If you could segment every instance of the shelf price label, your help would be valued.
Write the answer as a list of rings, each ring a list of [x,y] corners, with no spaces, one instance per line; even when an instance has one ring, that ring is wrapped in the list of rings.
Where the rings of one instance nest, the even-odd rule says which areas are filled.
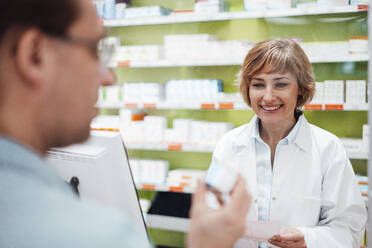
[[[138,104],[136,103],[125,103],[124,107],[125,106],[127,108],[138,108]]]
[[[183,192],[183,190],[184,192],[183,187],[170,186],[169,189],[170,192]]]
[[[182,144],[169,144],[168,146],[168,150],[171,151],[182,151]]]
[[[97,131],[105,131],[116,132],[120,132],[120,130],[115,128],[90,128],[90,130]]]
[[[130,67],[130,61],[129,60],[127,61],[120,61],[117,63],[117,67]]]
[[[156,189],[156,188],[154,184],[142,184],[141,187],[142,190],[148,190],[155,191]]]
[[[156,104],[145,103],[144,105],[143,103],[143,107],[147,109],[156,109],[156,107],[157,109]]]
[[[219,109],[234,109],[234,104],[229,102],[221,102],[223,103],[219,103]]]
[[[322,104],[306,104],[305,106],[305,110],[321,110],[323,109]]]
[[[343,110],[343,104],[325,104],[325,109],[328,110]]]
[[[211,103],[202,103],[200,108],[203,109],[215,109],[215,104]]]

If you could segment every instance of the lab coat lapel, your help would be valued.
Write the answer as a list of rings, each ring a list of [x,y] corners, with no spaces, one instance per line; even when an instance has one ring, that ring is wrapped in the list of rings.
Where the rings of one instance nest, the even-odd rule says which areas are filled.
[[[246,182],[247,188],[252,195],[252,204],[247,219],[251,221],[258,221],[258,210],[256,198],[257,177],[256,172],[256,160],[255,143],[253,138],[252,140],[252,132],[256,121],[256,117],[253,117],[246,129],[244,131],[237,139],[235,145],[235,157],[239,168],[238,170],[244,178]]]

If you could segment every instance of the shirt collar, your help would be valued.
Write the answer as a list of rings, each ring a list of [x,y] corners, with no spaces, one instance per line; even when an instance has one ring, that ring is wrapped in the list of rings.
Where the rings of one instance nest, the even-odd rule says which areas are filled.
[[[291,144],[295,142],[296,140],[297,135],[304,118],[303,119],[303,115],[300,115],[295,125],[291,130],[287,136],[281,140],[282,143],[287,144]],[[260,119],[258,118],[257,117],[254,121],[254,122],[251,139],[255,140],[256,141],[263,142],[263,141],[260,136],[259,129],[259,125]]]
[[[290,140],[300,148],[304,151],[309,151],[312,142],[310,126],[303,114],[299,118],[295,126],[291,131]],[[241,129],[237,135],[236,134],[235,147],[237,149],[240,147],[246,147],[250,145],[255,143],[256,137],[259,137],[258,120],[257,116],[255,115],[248,124],[242,125]]]

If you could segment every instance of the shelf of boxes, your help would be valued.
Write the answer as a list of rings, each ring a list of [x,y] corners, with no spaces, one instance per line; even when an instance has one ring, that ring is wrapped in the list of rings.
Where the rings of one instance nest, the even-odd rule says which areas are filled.
[[[126,148],[133,150],[144,150],[167,151],[171,151],[194,152],[201,152],[210,153],[214,151],[214,145],[209,145],[187,144],[130,144],[126,143]],[[341,138],[341,140],[345,146],[345,148],[350,159],[368,159],[368,154],[363,147],[363,140],[359,139]]]
[[[241,65],[243,61],[241,60],[220,60],[222,61],[214,60],[189,60],[191,61],[183,60],[176,61],[160,60],[156,60],[154,61],[122,61],[111,65],[112,67],[123,68],[127,67],[132,68],[145,68],[168,67],[179,67],[214,66],[226,66]],[[333,57],[308,57],[312,63],[328,63],[351,62],[362,62],[370,60],[368,54],[349,54],[345,56],[337,56],[337,54]]]
[[[139,190],[150,191],[169,192],[186,193],[190,193],[190,194],[194,193],[195,189],[195,187],[185,186],[180,186],[178,187],[165,185],[147,184],[136,184],[136,188]],[[367,176],[363,176],[357,175],[358,185],[360,186],[362,195],[363,197],[367,197],[367,191],[366,186],[362,186],[364,185],[368,185],[368,178]]]
[[[110,20],[104,20],[104,25],[107,27],[115,27],[132,26],[147,25],[168,24],[181,23],[204,22],[218,21],[235,20],[259,18],[271,18],[297,16],[316,15],[339,14],[363,12],[367,11],[358,9],[358,6],[322,6],[324,7],[302,8],[297,8],[274,10],[251,11],[233,12],[207,13],[197,14],[192,12],[182,13],[177,13],[166,16],[143,17],[139,18],[116,19]]]
[[[146,214],[145,216],[146,226],[152,228],[156,228],[160,229],[177,231],[182,232],[187,232],[189,227],[190,221],[188,218],[175,217],[171,216],[167,216],[151,214]]]
[[[188,193],[193,193],[195,189],[194,187],[182,186],[172,186],[164,185],[148,184],[145,183],[141,184],[136,184],[136,188],[139,190],[152,191],[169,192]]]
[[[160,102],[156,103],[100,103],[95,106],[103,109],[121,109],[125,108],[130,109],[168,109],[191,110],[207,110],[205,109],[224,110],[228,109],[235,110],[250,110],[252,109],[242,102],[207,102],[203,103],[193,102]],[[362,104],[355,104],[345,103],[343,104],[309,104],[305,106],[305,110],[322,111],[368,111],[368,103]]]
[[[172,151],[193,152],[201,152],[208,153],[213,152],[215,145],[185,144],[153,144],[143,143],[145,144],[137,143],[125,143],[125,145],[127,149],[136,150],[144,150],[165,151]]]

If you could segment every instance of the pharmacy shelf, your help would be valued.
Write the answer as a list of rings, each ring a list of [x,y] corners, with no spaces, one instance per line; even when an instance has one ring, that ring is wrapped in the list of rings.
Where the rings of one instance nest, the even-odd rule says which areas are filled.
[[[173,109],[198,110],[209,109],[222,110],[226,109],[241,110],[251,110],[244,102],[183,102],[159,102],[157,103],[103,103],[97,104],[97,108],[108,109],[119,109],[123,108],[144,109]],[[309,104],[305,106],[305,110],[326,111],[368,111],[368,103],[364,104]]]
[[[199,152],[210,153],[214,151],[215,145],[211,144],[212,145],[205,145],[185,144],[164,144],[166,143],[160,144],[147,144],[137,143],[135,144],[125,143],[126,148],[132,150],[145,150],[166,151],[172,151],[193,152]]]
[[[215,145],[205,145],[183,144],[138,144],[140,143],[135,144],[131,144],[125,143],[126,148],[132,150],[141,150],[164,151],[168,151],[191,152],[196,152],[211,153],[214,151]],[[365,152],[361,152],[362,148],[362,139],[357,139],[341,138],[341,140],[345,146],[346,151],[350,159],[368,159],[368,154]],[[151,189],[151,185],[147,188]],[[142,189],[146,189],[146,187]]]
[[[233,60],[188,60],[181,60],[175,61],[166,60],[144,61],[123,61],[116,64],[111,64],[110,67],[123,68],[147,68],[170,67],[186,67],[209,66],[227,66],[240,65],[243,63],[243,59]],[[368,54],[350,54],[343,56],[338,56],[337,55],[330,57],[325,56],[323,57],[313,57],[309,56],[310,62],[315,63],[328,63],[351,62],[362,62],[370,60]]]
[[[97,108],[119,109],[123,108],[146,109],[188,109],[192,110],[211,109],[228,109],[247,110],[251,109],[243,102],[203,102],[192,101],[188,102],[169,102],[147,103],[125,103],[119,104],[107,103],[103,103],[97,104]]]
[[[104,26],[109,27],[135,26],[144,25],[170,24],[181,23],[204,22],[234,20],[261,18],[269,18],[286,17],[295,16],[318,15],[336,14],[351,13],[364,12],[367,10],[358,10],[358,6],[337,6],[333,7],[299,8],[273,10],[251,11],[235,12],[205,13],[198,14],[193,12],[172,14],[168,16],[142,17],[140,18],[131,18],[115,20],[104,20]]]
[[[150,183],[142,184],[138,184],[137,182],[136,187],[138,190],[151,191],[167,192],[186,193],[193,193],[195,189],[194,187],[182,186],[172,186],[166,185],[148,184]]]
[[[175,217],[171,216],[167,216],[150,214],[146,214],[145,217],[147,227],[160,229],[177,231],[182,232],[187,232],[189,227],[190,221],[188,218]]]

